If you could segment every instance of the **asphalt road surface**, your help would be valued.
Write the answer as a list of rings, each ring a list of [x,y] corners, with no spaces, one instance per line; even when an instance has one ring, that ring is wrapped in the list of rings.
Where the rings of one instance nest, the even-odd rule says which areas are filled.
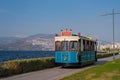
[[[57,67],[43,70],[32,72],[22,74],[16,75],[10,77],[2,78],[0,80],[58,80],[66,76],[79,72],[84,70],[95,66],[96,65],[102,64],[106,62],[114,60],[113,59],[113,57],[110,57],[106,58],[100,59],[93,65],[92,65],[80,68],[81,67],[78,67],[74,68],[76,67],[72,68],[65,68]],[[114,57],[117,58],[115,59],[120,58],[120,54]]]

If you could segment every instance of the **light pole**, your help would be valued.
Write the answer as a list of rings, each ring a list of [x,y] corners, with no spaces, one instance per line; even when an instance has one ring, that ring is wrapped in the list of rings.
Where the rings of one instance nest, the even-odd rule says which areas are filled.
[[[116,14],[120,14],[120,13],[116,13],[115,14],[114,9],[112,9],[112,13],[102,14],[101,16],[113,15],[112,16],[112,24],[113,30],[112,28],[113,32],[113,49],[114,51],[115,49],[115,44],[114,31],[114,15]],[[113,61],[114,59],[115,61],[115,54],[113,50]]]

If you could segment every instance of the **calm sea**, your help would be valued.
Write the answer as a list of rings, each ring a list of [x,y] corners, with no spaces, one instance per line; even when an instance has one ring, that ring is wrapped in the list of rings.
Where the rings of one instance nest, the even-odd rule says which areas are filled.
[[[51,57],[55,55],[53,54],[56,52],[52,51],[0,51],[0,63],[3,62],[10,60],[22,59],[35,58],[47,57]]]

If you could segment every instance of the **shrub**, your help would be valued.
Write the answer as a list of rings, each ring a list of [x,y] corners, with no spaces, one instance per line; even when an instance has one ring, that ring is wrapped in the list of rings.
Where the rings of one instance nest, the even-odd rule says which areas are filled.
[[[8,69],[3,67],[0,67],[0,78],[2,76],[3,77],[11,75],[11,70]]]
[[[108,54],[108,53],[104,54],[97,54],[97,58],[103,58],[111,56],[113,56],[113,54],[111,53]],[[119,54],[120,53],[115,53],[115,55]]]
[[[14,60],[5,62],[0,65],[0,77],[7,76],[14,74],[17,74],[24,73],[32,71],[39,70],[47,68],[54,67],[55,66],[54,59],[55,58],[33,58],[35,59],[30,59],[18,60]]]

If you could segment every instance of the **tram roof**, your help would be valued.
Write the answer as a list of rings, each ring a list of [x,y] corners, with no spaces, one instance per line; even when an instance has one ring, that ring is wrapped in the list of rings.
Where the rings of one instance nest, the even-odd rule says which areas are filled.
[[[72,35],[72,30],[70,29],[71,30],[65,29],[67,30],[61,30],[61,35],[60,36],[57,34],[56,33],[55,40],[56,41],[79,41],[77,40],[82,39],[92,41],[96,41],[94,40],[93,40],[91,36],[89,36],[85,37],[80,35],[80,33],[77,34],[79,35],[73,34]]]
[[[57,36],[56,38],[55,36],[55,41],[77,41],[81,38],[78,36]]]
[[[80,36],[55,36],[55,41],[78,41],[80,39],[88,40],[92,41],[96,41],[95,40],[87,38],[88,37]]]

